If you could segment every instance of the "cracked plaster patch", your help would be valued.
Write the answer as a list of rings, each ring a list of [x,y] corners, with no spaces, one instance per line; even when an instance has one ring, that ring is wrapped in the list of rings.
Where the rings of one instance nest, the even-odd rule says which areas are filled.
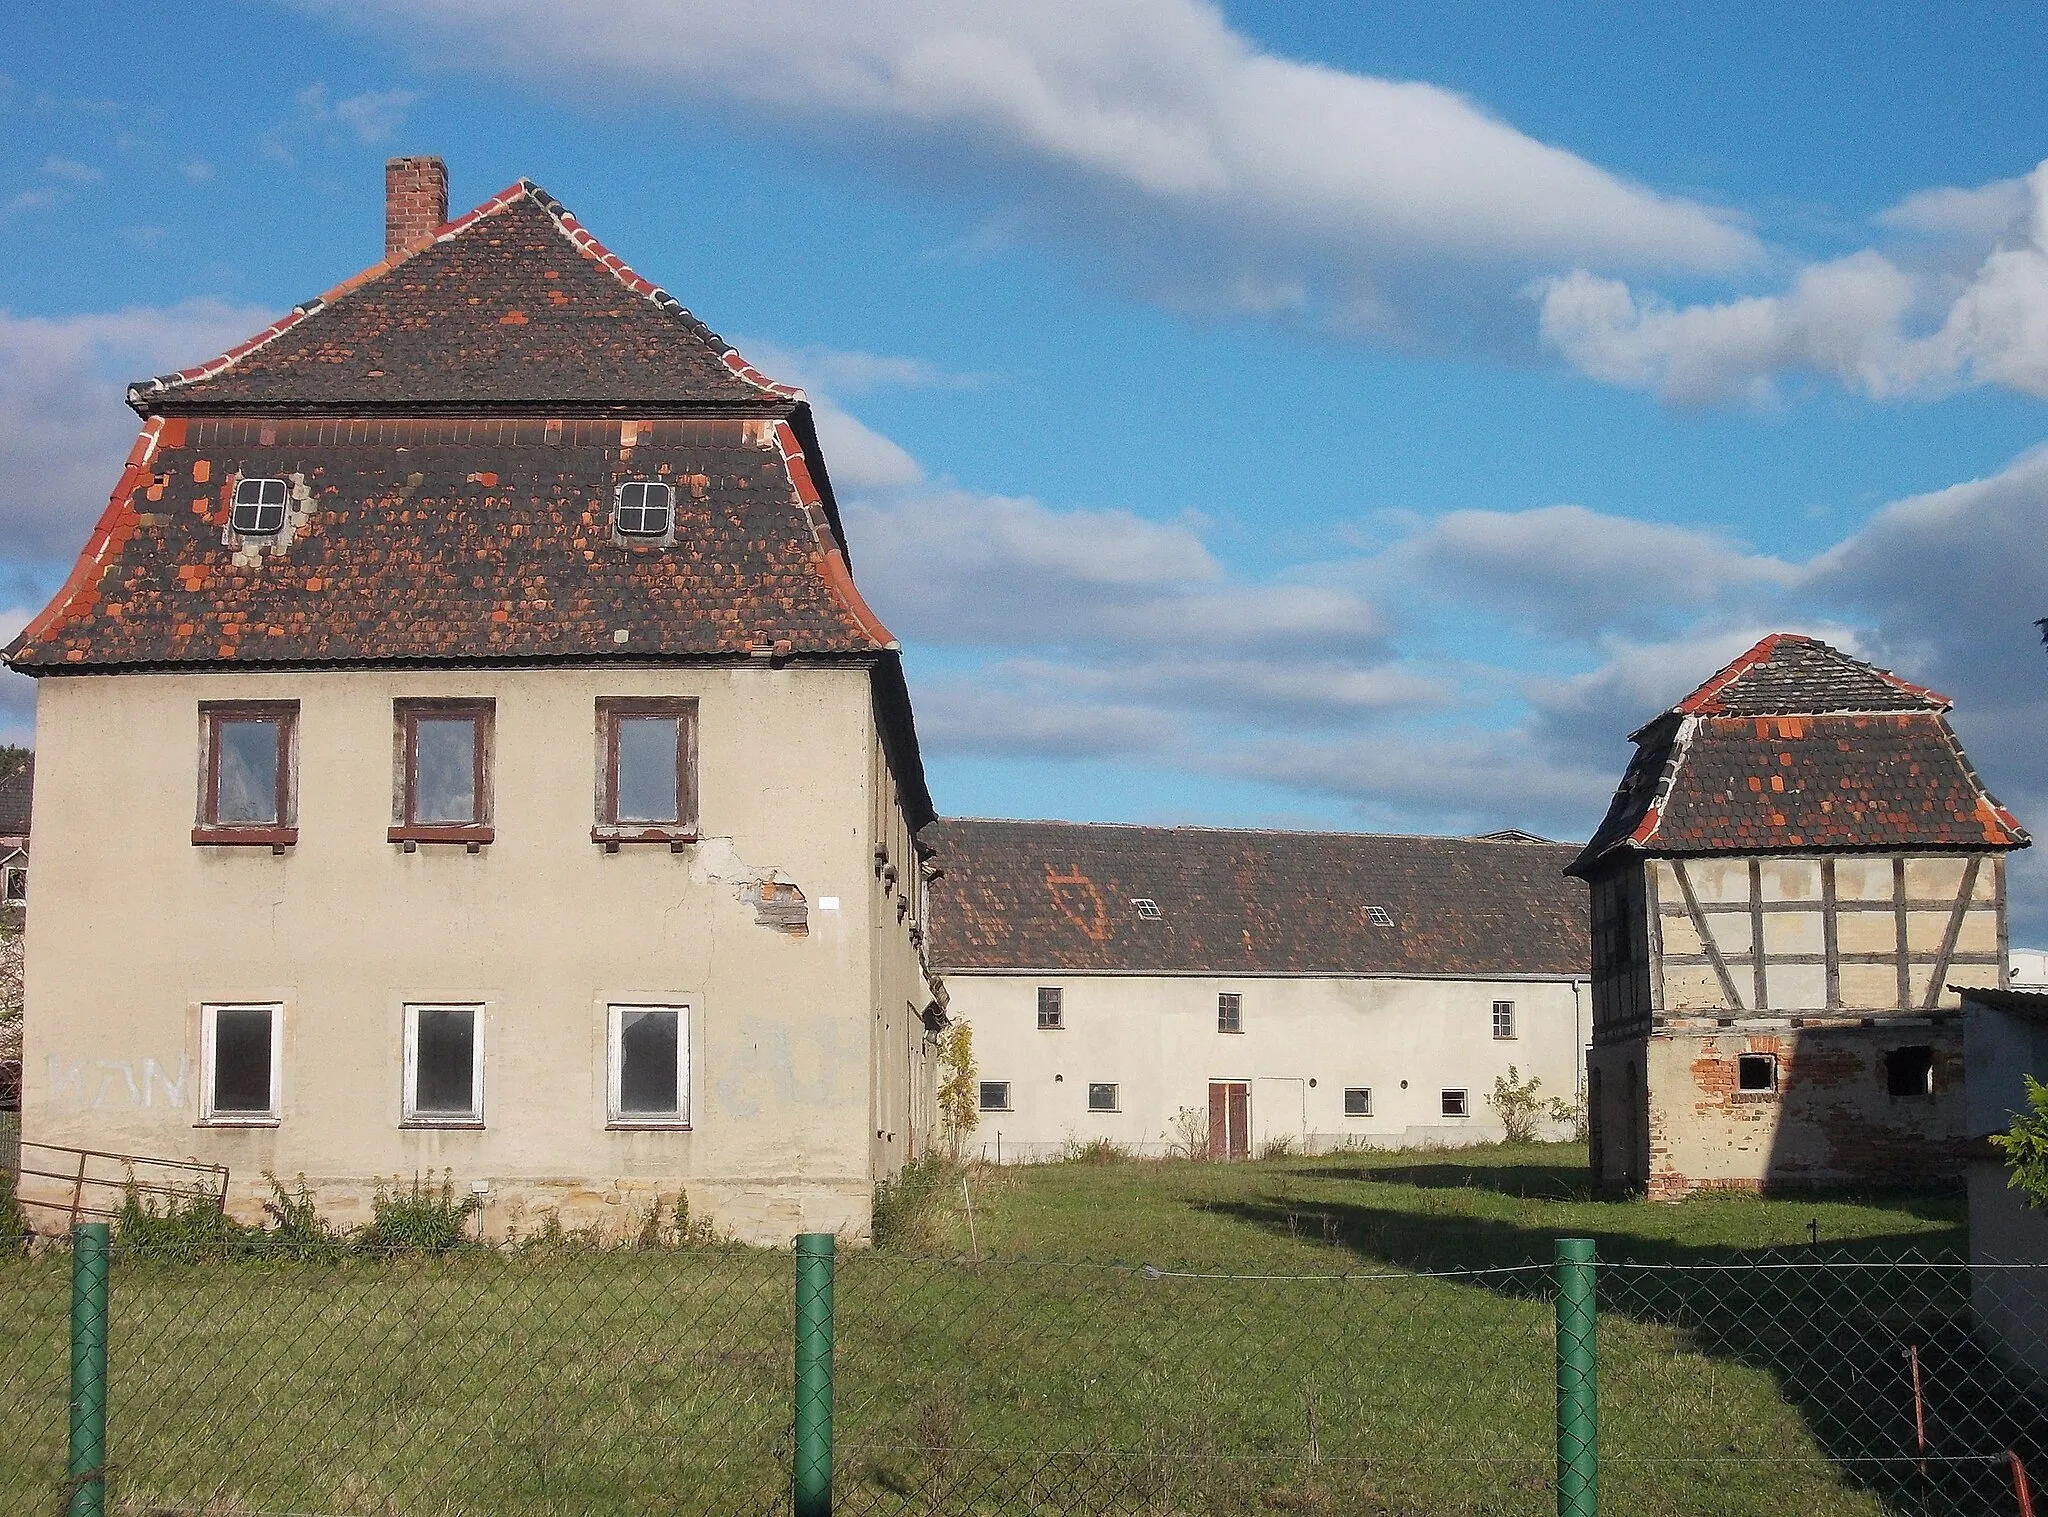
[[[737,901],[754,908],[756,924],[796,937],[807,937],[809,904],[804,891],[779,868],[750,865],[739,857],[730,838],[705,838],[695,844],[690,872],[694,882],[730,887]]]

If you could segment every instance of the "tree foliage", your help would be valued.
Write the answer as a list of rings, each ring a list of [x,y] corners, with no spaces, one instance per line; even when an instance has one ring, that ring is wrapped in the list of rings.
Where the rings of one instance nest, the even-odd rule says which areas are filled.
[[[971,1024],[959,1021],[946,1032],[940,1046],[941,1083],[938,1098],[940,1120],[953,1156],[957,1162],[962,1142],[979,1124],[978,1073],[973,1057]]]
[[[2048,1207],[2048,1088],[2028,1074],[2023,1074],[2029,1109],[2026,1113],[2016,1113],[2008,1132],[1989,1137],[1990,1143],[2002,1153],[2010,1170],[2008,1186],[2024,1191],[2031,1207]]]

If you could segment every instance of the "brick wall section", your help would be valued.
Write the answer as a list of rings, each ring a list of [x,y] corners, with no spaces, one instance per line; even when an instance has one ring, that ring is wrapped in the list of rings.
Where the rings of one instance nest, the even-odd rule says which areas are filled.
[[[448,221],[448,183],[445,163],[437,156],[388,158],[386,166],[386,227],[385,254],[391,256],[430,234]]]

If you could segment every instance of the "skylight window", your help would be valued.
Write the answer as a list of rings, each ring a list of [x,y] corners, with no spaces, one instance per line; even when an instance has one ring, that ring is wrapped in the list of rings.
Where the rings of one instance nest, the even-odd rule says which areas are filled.
[[[670,533],[673,519],[673,490],[670,485],[656,481],[637,480],[624,483],[617,487],[614,518],[616,529],[621,536],[645,539],[665,538]]]
[[[232,525],[235,532],[244,536],[273,536],[282,530],[289,489],[286,481],[279,478],[243,478],[237,483],[232,508]]]
[[[1131,903],[1140,921],[1158,921],[1162,919],[1162,913],[1156,901],[1150,898],[1132,898]]]
[[[1394,919],[1388,908],[1383,905],[1369,905],[1366,910],[1370,924],[1376,927],[1390,928],[1395,925]]]

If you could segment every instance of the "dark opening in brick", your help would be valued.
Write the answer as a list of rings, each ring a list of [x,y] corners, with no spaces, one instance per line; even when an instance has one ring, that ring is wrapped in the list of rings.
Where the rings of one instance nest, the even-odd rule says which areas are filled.
[[[1769,1054],[1746,1054],[1738,1056],[1738,1090],[1744,1092],[1768,1092],[1777,1090],[1778,1079],[1777,1058]]]
[[[1893,1098],[1930,1097],[1934,1094],[1933,1071],[1933,1050],[1930,1046],[1918,1045],[1888,1050],[1884,1057],[1888,1094]]]

